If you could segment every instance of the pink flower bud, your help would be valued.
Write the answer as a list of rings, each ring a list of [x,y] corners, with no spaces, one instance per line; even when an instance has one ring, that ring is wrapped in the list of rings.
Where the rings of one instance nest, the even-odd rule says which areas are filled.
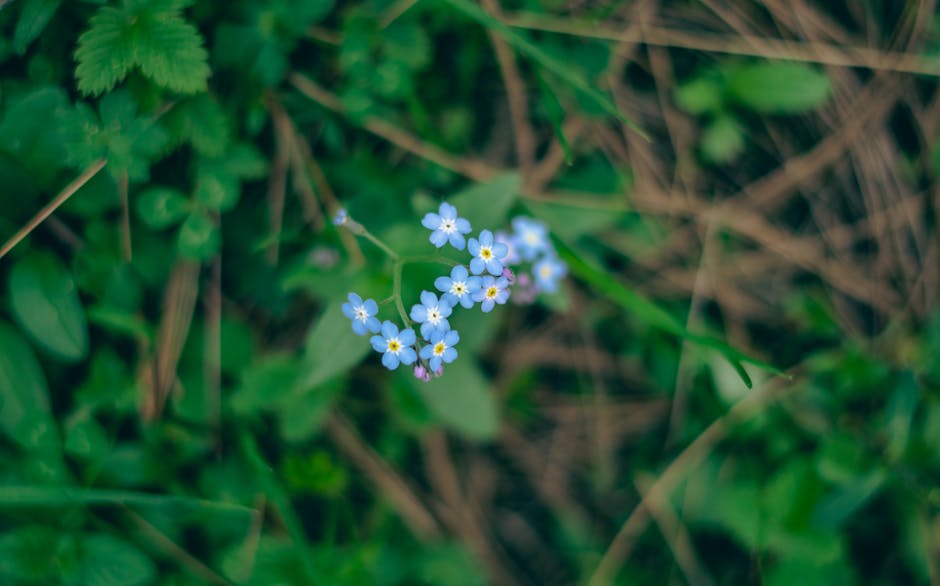
[[[413,373],[416,378],[424,382],[428,382],[430,379],[430,375],[427,370],[424,366],[420,364],[416,364],[413,370]]]

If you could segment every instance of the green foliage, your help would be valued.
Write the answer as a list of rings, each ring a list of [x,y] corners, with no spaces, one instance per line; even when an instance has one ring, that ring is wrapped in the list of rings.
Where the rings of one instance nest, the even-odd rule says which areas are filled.
[[[185,20],[181,12],[189,0],[122,0],[120,7],[102,6],[90,20],[90,28],[81,35],[75,55],[78,64],[75,70],[79,88],[83,93],[97,95],[112,89],[136,68],[146,77],[162,88],[181,93],[194,93],[206,90],[206,81],[210,73],[207,61],[208,55],[202,44],[202,39],[197,29]]]

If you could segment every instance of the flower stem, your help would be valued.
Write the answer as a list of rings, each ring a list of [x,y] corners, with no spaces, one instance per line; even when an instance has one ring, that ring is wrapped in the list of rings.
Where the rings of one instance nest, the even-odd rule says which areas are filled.
[[[417,255],[404,257],[401,260],[403,264],[429,263],[430,264],[441,264],[452,267],[459,265],[460,263],[451,259],[442,256],[424,255]]]
[[[397,262],[400,260],[399,255],[383,242],[366,229],[363,226],[361,234],[363,236],[369,240],[383,251],[389,257]]]
[[[402,299],[401,290],[402,272],[404,264],[404,261],[396,258],[396,260],[393,271],[393,296],[399,313],[406,328],[410,328],[411,324],[404,307]]]

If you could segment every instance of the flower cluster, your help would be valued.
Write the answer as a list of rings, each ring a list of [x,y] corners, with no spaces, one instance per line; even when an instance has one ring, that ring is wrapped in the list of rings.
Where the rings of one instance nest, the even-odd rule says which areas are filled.
[[[475,237],[467,237],[472,231],[470,222],[458,216],[457,208],[442,202],[437,213],[427,213],[420,223],[431,232],[429,242],[439,249],[448,244],[460,251],[467,250],[471,256],[467,264],[454,266],[449,274],[436,278],[433,283],[438,293],[425,290],[420,293],[420,300],[405,316],[397,284],[392,299],[396,300],[405,328],[401,330],[391,321],[380,322],[377,316],[378,304],[372,299],[364,299],[352,292],[341,310],[351,320],[353,332],[360,335],[373,334],[370,340],[372,347],[382,355],[382,364],[391,371],[402,365],[414,365],[413,374],[424,382],[442,374],[444,365],[453,362],[458,356],[459,333],[451,328],[448,318],[458,305],[464,309],[471,309],[478,303],[482,312],[487,313],[509,301],[512,285],[522,285],[521,295],[530,302],[540,291],[551,292],[557,290],[559,281],[566,273],[566,267],[557,257],[549,239],[546,225],[522,216],[512,220],[514,231],[509,235],[484,229]],[[333,222],[372,240],[397,261],[404,262],[360,225],[352,220],[345,210],[340,210]],[[531,262],[535,280],[525,272],[517,278],[510,267]],[[409,322],[409,316],[419,330],[420,340]]]

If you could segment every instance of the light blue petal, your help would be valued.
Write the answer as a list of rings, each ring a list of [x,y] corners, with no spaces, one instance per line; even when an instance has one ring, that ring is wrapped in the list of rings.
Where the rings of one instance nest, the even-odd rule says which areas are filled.
[[[456,232],[449,235],[449,241],[452,246],[458,250],[463,250],[465,247],[465,240],[464,236]]]
[[[365,322],[366,327],[370,332],[375,333],[379,333],[381,326],[381,322],[375,317],[371,317]]]
[[[470,269],[474,274],[478,274],[482,273],[485,269],[485,264],[483,260],[479,258],[473,258],[470,262]]]
[[[447,235],[443,232],[439,230],[436,230],[430,235],[429,240],[435,247],[440,248],[447,242]]]
[[[423,290],[420,295],[421,303],[429,309],[438,304],[437,296],[431,292],[426,290]]]
[[[509,296],[509,290],[502,289],[496,296],[495,301],[501,304],[505,304]]]
[[[468,250],[471,254],[471,255],[475,256],[479,255],[480,251],[480,243],[476,239],[472,238],[468,242]]]
[[[460,341],[459,333],[455,330],[450,330],[443,336],[443,340],[447,346],[451,347],[456,345]]]
[[[352,292],[348,294],[348,299],[354,308],[362,305],[362,300],[360,296]]]
[[[390,370],[396,369],[399,365],[399,358],[394,353],[390,352],[383,353],[382,362],[383,365]]]
[[[431,213],[427,213],[424,217],[421,222],[423,226],[429,229],[434,230],[438,229],[441,223],[441,218],[437,214]]]
[[[411,347],[406,347],[401,350],[400,354],[400,358],[401,362],[407,365],[414,363],[417,357],[415,351]]]
[[[463,234],[470,233],[472,230],[471,225],[468,220],[462,218],[458,218],[456,222],[456,227],[459,232]]]
[[[455,295],[450,293],[445,293],[441,298],[446,301],[453,306],[456,306],[459,301],[462,305],[462,299],[467,298],[466,294],[459,298]]]
[[[509,285],[508,279],[504,277],[501,277],[495,280],[495,284],[498,288],[503,289],[507,288]]]
[[[367,299],[364,303],[364,307],[367,313],[371,316],[376,315],[378,311],[378,307],[376,302],[372,299]]]
[[[494,259],[486,263],[486,270],[491,274],[495,276],[501,275],[503,267],[500,261]]]
[[[508,252],[508,248],[506,244],[497,242],[493,246],[492,252],[496,258],[501,259],[506,256]]]
[[[387,348],[387,343],[385,338],[379,335],[375,335],[370,338],[371,346],[372,344],[373,349],[379,352],[384,352]]]
[[[457,212],[456,208],[452,205],[445,202],[440,204],[439,210],[439,214],[442,219],[446,219],[455,220],[457,217]]]
[[[471,277],[467,278],[465,282],[467,287],[470,292],[472,292],[481,287],[481,283],[482,279],[476,275]]]
[[[359,320],[353,320],[352,324],[352,328],[354,332],[358,335],[366,335],[367,331],[365,323]]]
[[[410,346],[415,344],[416,340],[416,336],[414,330],[410,328],[404,330],[400,333],[399,338],[400,342],[406,346]]]
[[[430,336],[436,331],[435,327],[429,323],[425,322],[420,326],[420,332],[423,338],[430,341]]]
[[[481,304],[481,308],[484,313],[488,313],[493,309],[494,303],[492,299],[484,299]]]
[[[468,309],[473,306],[474,300],[470,295],[465,294],[461,297],[459,301],[461,306]]]
[[[458,281],[465,281],[468,277],[468,273],[467,268],[462,265],[458,265],[453,268],[451,274],[451,279]]]
[[[394,337],[398,334],[398,329],[396,325],[389,321],[387,319],[381,326],[380,330],[382,334],[386,339]]]
[[[488,246],[492,246],[494,240],[492,232],[488,230],[483,230],[480,234],[479,241],[481,245]]]
[[[438,309],[442,317],[446,318],[450,316],[452,312],[452,305],[445,300],[447,299],[442,299],[438,305]]]
[[[449,347],[443,352],[442,357],[444,362],[449,363],[453,362],[457,357],[458,354],[455,348]]]
[[[342,312],[347,318],[351,319],[355,319],[355,313],[353,307],[350,303],[344,303],[341,307]]]
[[[427,321],[427,310],[425,306],[420,304],[416,304],[411,308],[410,315],[411,319],[419,323]]]
[[[429,361],[429,366],[432,371],[437,371],[441,366],[441,358],[437,356],[433,356]]]
[[[429,344],[422,347],[419,354],[421,358],[426,360],[432,357],[433,351],[433,345]]]
[[[444,293],[448,292],[453,284],[452,279],[448,277],[443,276],[435,279],[434,284],[435,288]]]

